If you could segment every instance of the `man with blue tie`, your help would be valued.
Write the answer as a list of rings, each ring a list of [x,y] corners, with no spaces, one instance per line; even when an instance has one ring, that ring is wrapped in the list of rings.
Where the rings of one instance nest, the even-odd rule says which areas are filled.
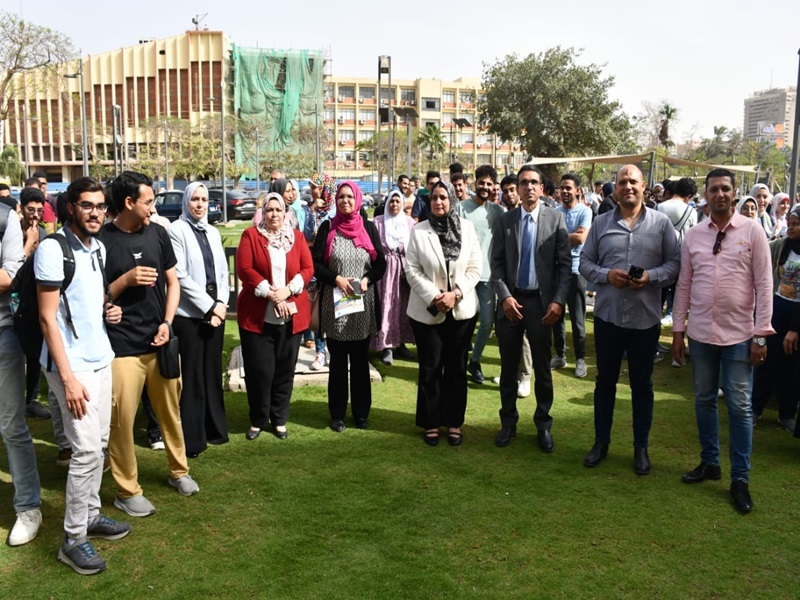
[[[553,387],[550,367],[552,328],[562,314],[570,286],[571,262],[569,238],[563,215],[541,203],[543,174],[536,166],[524,165],[518,172],[518,190],[521,202],[517,208],[505,213],[495,222],[491,256],[491,280],[495,288],[499,307],[495,326],[501,357],[500,393],[501,397],[501,429],[495,439],[497,447],[507,446],[515,435],[519,415],[517,409],[517,372],[524,333],[528,337],[533,355],[534,389],[537,406],[534,416],[540,448],[545,452],[552,452],[554,445],[551,433],[552,419],[550,412],[553,401]]]

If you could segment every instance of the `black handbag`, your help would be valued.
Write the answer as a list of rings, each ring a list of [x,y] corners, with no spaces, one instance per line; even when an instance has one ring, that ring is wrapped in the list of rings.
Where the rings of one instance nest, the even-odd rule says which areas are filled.
[[[170,337],[168,342],[157,349],[157,359],[161,376],[166,379],[175,379],[180,377],[181,373],[180,369],[179,350],[179,340],[174,334],[172,324],[166,323],[168,327]]]

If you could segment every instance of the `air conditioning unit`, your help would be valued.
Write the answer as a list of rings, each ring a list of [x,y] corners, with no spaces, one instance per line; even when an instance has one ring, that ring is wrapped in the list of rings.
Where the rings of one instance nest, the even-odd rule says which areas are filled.
[[[338,119],[338,123],[341,124],[343,124],[345,120],[344,119],[343,117],[339,117]]]
[[[362,104],[364,103],[364,98],[359,98],[359,103]]]
[[[503,142],[499,140],[496,143],[496,148],[500,149],[503,145]]]
[[[346,163],[346,167],[348,168],[352,168],[353,167],[353,163],[351,161],[347,161]]]
[[[462,143],[458,144],[459,149],[460,148],[463,148],[465,144],[463,143]]]
[[[340,146],[344,146],[346,145],[346,141],[344,140],[340,140],[339,143]]]
[[[415,100],[411,100],[410,102],[411,106],[416,106],[416,102]]]
[[[360,119],[359,122],[360,125],[364,125],[366,122],[366,120],[364,119]]]
[[[338,98],[338,102],[344,102],[344,96],[339,96]]]

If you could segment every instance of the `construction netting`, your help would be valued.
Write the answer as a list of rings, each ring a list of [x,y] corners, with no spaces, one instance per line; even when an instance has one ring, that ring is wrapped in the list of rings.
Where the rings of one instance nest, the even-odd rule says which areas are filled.
[[[261,161],[268,152],[300,149],[303,144],[313,147],[313,132],[317,122],[322,126],[324,57],[320,51],[247,48],[233,45],[234,92],[234,109],[240,120],[241,126],[236,130],[236,162],[245,166],[250,173],[255,174],[256,155],[260,154]]]

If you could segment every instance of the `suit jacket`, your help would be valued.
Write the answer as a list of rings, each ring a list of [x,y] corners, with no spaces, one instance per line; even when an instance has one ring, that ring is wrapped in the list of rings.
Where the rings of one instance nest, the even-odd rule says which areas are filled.
[[[569,289],[572,262],[569,241],[569,236],[562,213],[541,204],[537,226],[536,250],[534,255],[535,267],[544,308],[553,302],[565,305]],[[516,286],[521,242],[519,234],[522,206],[505,213],[494,224],[491,260],[491,280],[500,303],[510,296]]]
[[[406,278],[411,288],[407,312],[408,316],[419,322],[432,325],[444,322],[445,314],[441,312],[434,316],[427,311],[435,296],[448,289],[446,263],[438,236],[427,220],[416,225],[412,231],[406,253],[407,264],[406,271]],[[449,280],[451,290],[457,285],[463,294],[463,299],[453,307],[453,317],[457,320],[465,320],[474,317],[478,309],[478,302],[475,287],[480,280],[482,264],[478,239],[474,226],[465,219],[461,219],[462,243],[458,259],[450,264]]]

